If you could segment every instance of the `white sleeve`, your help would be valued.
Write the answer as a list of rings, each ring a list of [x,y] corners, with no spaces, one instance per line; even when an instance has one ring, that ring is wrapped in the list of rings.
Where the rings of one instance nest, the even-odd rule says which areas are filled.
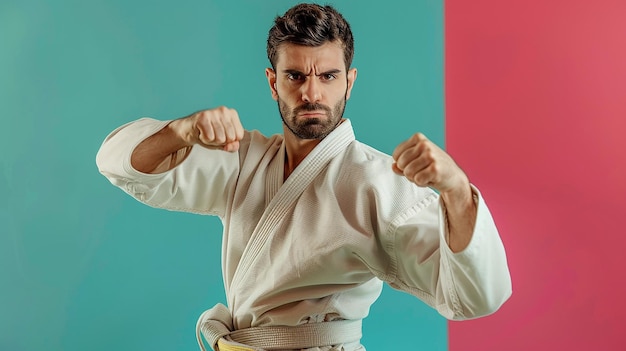
[[[238,153],[233,153],[199,147],[193,147],[188,156],[183,162],[171,170],[157,174],[148,174],[140,172],[132,167],[130,160],[133,151],[137,145],[166,126],[170,121],[159,121],[148,118],[143,118],[118,128],[108,135],[101,146],[96,157],[96,161],[99,171],[113,184],[140,201],[150,206],[172,210],[223,216],[227,203],[228,196],[232,193],[239,168]]]
[[[510,277],[504,247],[490,213],[478,190],[473,187],[477,197],[477,215],[476,222],[470,243],[463,251],[456,253],[452,252],[446,243],[447,229],[443,200],[435,201],[422,208],[418,208],[416,213],[396,228],[394,238],[396,268],[395,279],[390,285],[413,294],[438,310],[445,318],[457,320],[475,318],[494,313],[510,297],[512,290]]]

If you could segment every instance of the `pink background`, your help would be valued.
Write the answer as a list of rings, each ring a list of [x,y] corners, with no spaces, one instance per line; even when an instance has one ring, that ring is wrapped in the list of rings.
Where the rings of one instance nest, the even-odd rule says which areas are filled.
[[[626,231],[624,225],[626,214],[626,140],[626,0],[584,0],[552,1],[447,0],[445,9],[446,73],[446,144],[449,151],[484,194],[497,222],[506,246],[514,285],[512,298],[494,315],[474,321],[450,323],[450,350],[526,350],[625,350],[626,328]]]

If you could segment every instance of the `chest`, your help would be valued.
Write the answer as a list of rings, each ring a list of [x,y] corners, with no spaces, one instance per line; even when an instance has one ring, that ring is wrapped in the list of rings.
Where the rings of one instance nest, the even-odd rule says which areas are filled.
[[[355,197],[348,198],[337,189],[337,182],[331,173],[334,168],[328,167],[304,187],[288,206],[281,211],[273,211],[274,201],[280,201],[281,192],[293,191],[283,188],[290,184],[270,184],[273,179],[257,175],[238,190],[233,209],[225,224],[224,243],[223,253],[227,256],[224,274],[227,279],[232,279],[243,258],[251,251],[250,246],[260,246],[254,260],[254,269],[262,266],[262,272],[254,273],[274,282],[307,279],[309,283],[319,284],[324,283],[345,282],[348,275],[360,281],[370,279],[372,275],[362,261],[362,257],[378,249],[379,245],[375,233],[374,222],[366,214],[368,205],[362,201],[356,201]],[[268,222],[272,222],[271,229],[265,234],[262,229]]]

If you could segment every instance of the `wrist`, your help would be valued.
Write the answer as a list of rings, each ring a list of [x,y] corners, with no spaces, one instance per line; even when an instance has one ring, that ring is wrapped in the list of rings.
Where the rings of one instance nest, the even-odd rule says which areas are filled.
[[[447,208],[451,209],[453,208],[460,209],[467,208],[468,206],[472,207],[475,205],[474,194],[469,181],[466,177],[459,185],[455,187],[445,191],[440,192],[440,195],[444,202]]]
[[[164,131],[167,133],[171,133],[172,137],[179,143],[180,149],[187,147],[191,147],[197,143],[197,136],[193,127],[193,121],[188,117],[172,120],[166,127]]]

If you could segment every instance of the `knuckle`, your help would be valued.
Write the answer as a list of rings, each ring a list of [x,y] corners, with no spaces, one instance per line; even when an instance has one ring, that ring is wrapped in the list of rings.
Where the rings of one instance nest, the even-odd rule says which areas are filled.
[[[425,140],[420,139],[416,144],[415,148],[416,147],[420,152],[422,152],[429,149],[429,145],[425,142],[423,141]]]
[[[418,174],[414,174],[416,175],[412,175],[412,177],[410,178],[414,183],[418,185],[422,185],[423,183],[422,179],[422,175]]]
[[[426,140],[426,138],[424,134],[420,132],[418,132],[414,134],[414,139],[417,141],[421,141]]]
[[[429,148],[426,148],[423,152],[423,154],[425,158],[428,162],[434,163],[436,160],[435,161],[435,156],[433,150]]]
[[[212,116],[214,115],[213,111],[209,110],[203,110],[205,111],[201,111],[198,115],[198,120],[199,122],[204,124],[211,120]]]
[[[396,159],[396,163],[397,165],[400,169],[404,169],[406,167],[407,163],[404,157],[400,157]]]
[[[223,134],[219,133],[216,133],[215,138],[214,136],[214,141],[218,143],[224,143],[226,142],[226,138]]]
[[[441,165],[437,162],[433,162],[430,167],[430,170],[432,174],[436,175],[441,173]]]
[[[205,119],[208,113],[208,111],[204,110],[203,111],[199,111],[193,114],[192,117],[195,117],[197,121]]]

